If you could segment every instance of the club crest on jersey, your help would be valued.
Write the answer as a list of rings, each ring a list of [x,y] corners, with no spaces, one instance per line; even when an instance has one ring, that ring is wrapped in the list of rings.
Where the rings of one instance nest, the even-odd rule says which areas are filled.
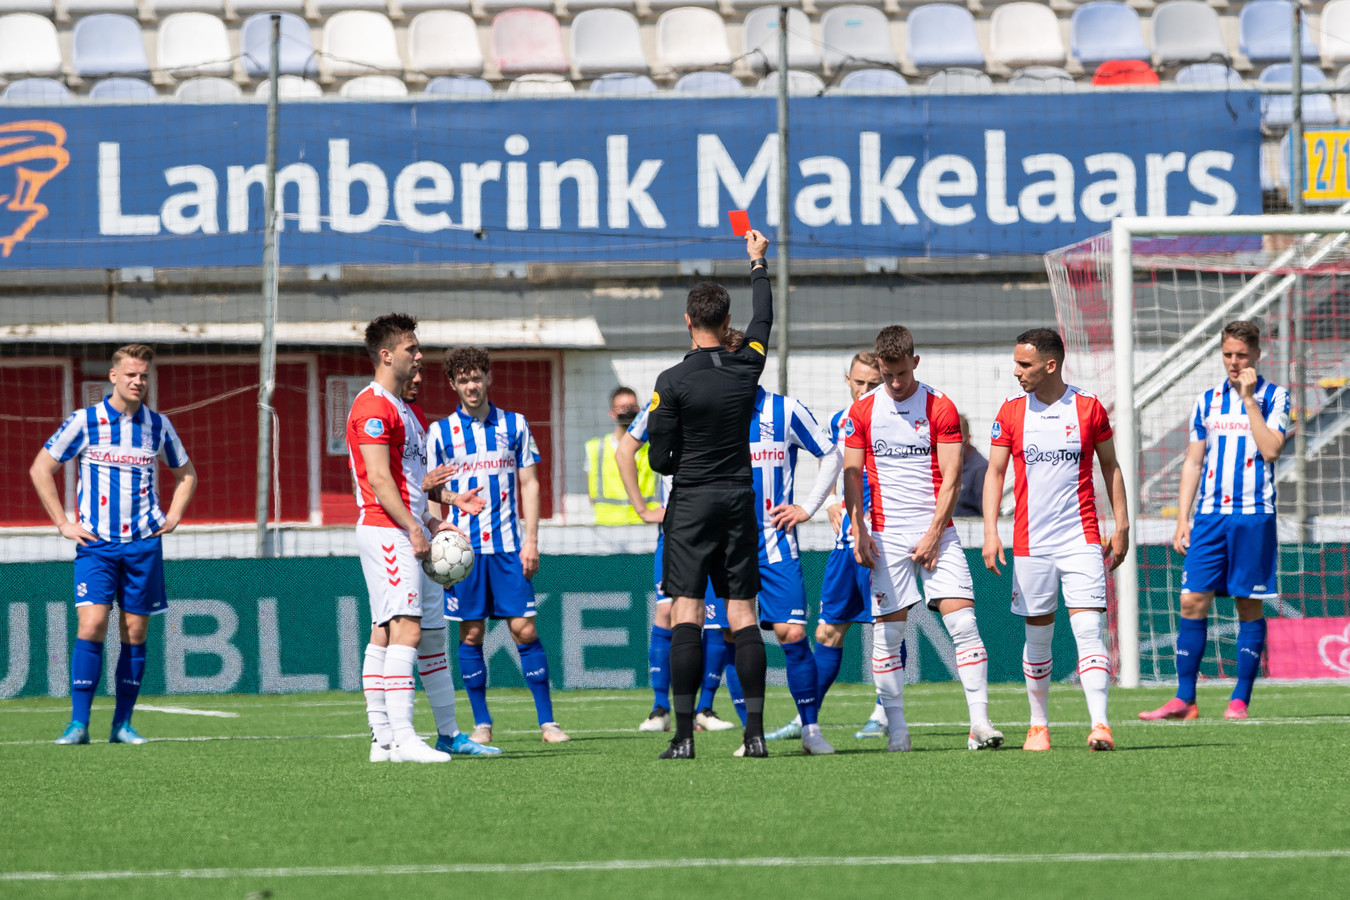
[[[88,592],[87,582],[80,582],[76,587],[76,592],[77,596],[82,598],[86,596]]]
[[[364,431],[370,438],[379,438],[384,432],[384,424],[381,420],[372,418],[367,420],[364,426]]]
[[[1071,424],[1065,424],[1065,433],[1066,437],[1072,437],[1074,433],[1078,430],[1078,425],[1075,423]]]
[[[759,427],[760,431],[761,441],[770,442],[774,441],[774,427],[772,423],[761,422]]]
[[[498,433],[495,438],[496,444],[498,450],[508,450],[510,446],[510,439],[508,435],[502,433]]]

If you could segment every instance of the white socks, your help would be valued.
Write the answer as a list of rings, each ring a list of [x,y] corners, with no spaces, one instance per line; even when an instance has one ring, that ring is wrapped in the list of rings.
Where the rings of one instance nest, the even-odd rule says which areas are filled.
[[[414,692],[415,688],[414,670],[417,657],[417,648],[401,645],[391,645],[386,651],[383,681],[387,714],[395,745],[409,744],[419,739],[413,727]]]
[[[905,675],[902,659],[902,647],[907,631],[907,621],[893,622],[876,622],[873,626],[873,669],[874,679],[886,714],[892,741],[908,730],[904,716],[903,693]]]
[[[1070,624],[1076,640],[1079,660],[1078,671],[1081,686],[1084,692],[1092,725],[1107,724],[1108,693],[1110,680],[1110,662],[1101,634],[1102,613],[1095,610],[1083,610],[1070,614]]]
[[[423,629],[417,651],[417,666],[423,689],[432,709],[439,734],[452,738],[459,733],[456,719],[455,688],[447,657],[446,628],[430,630]]]
[[[369,725],[375,742],[383,747],[389,747],[393,739],[386,707],[386,698],[383,679],[386,654],[386,648],[368,644],[365,650],[362,673],[363,688]]]
[[[943,622],[954,643],[956,652],[957,671],[964,688],[972,726],[989,724],[988,715],[988,655],[979,634],[974,608],[966,607],[942,616]]]
[[[1053,639],[1054,623],[1046,625],[1025,624],[1026,639],[1023,656],[1023,667],[1030,706],[1030,725],[1048,726],[1048,697],[1053,660],[1051,647]]]

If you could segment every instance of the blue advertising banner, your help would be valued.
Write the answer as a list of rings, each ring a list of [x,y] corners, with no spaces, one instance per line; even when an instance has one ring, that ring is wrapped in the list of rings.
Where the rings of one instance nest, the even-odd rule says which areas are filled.
[[[773,235],[779,221],[775,100],[761,95],[741,98],[567,99],[486,101],[324,102],[283,104],[280,133],[281,261],[289,265],[549,262],[731,258],[742,252],[726,222],[729,209],[749,209],[752,224]],[[812,258],[1040,253],[1105,230],[1110,219],[1121,214],[1247,214],[1261,211],[1259,97],[1254,92],[1087,92],[1066,94],[796,98],[791,102],[790,207],[793,255]],[[9,108],[0,118],[0,266],[19,268],[255,265],[260,263],[266,114],[264,104],[153,104]]]

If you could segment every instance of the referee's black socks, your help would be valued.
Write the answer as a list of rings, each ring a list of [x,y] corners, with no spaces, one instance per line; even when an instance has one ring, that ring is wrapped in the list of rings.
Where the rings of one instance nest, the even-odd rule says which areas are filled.
[[[762,635],[758,625],[751,625],[734,632],[735,652],[735,668],[740,681],[745,703],[746,719],[745,736],[750,737],[763,736],[763,716],[766,676],[766,656]]]
[[[674,739],[692,738],[694,731],[695,704],[702,681],[704,664],[702,642],[702,627],[691,623],[683,623],[673,626],[670,650],[670,689],[676,724]],[[761,710],[764,678],[761,671],[760,682]],[[764,653],[761,647],[761,662]]]

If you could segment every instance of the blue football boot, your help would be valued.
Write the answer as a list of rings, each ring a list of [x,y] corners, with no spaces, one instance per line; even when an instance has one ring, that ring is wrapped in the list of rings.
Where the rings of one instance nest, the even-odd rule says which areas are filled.
[[[77,745],[90,743],[87,726],[83,723],[76,721],[71,721],[60,736],[55,742],[58,745]]]
[[[136,745],[147,743],[147,739],[139,734],[130,723],[125,723],[118,725],[114,725],[109,738],[109,743],[122,743]]]
[[[436,743],[436,749],[450,754],[454,756],[492,756],[501,755],[501,749],[476,742],[460,731],[452,738],[440,734]]]

